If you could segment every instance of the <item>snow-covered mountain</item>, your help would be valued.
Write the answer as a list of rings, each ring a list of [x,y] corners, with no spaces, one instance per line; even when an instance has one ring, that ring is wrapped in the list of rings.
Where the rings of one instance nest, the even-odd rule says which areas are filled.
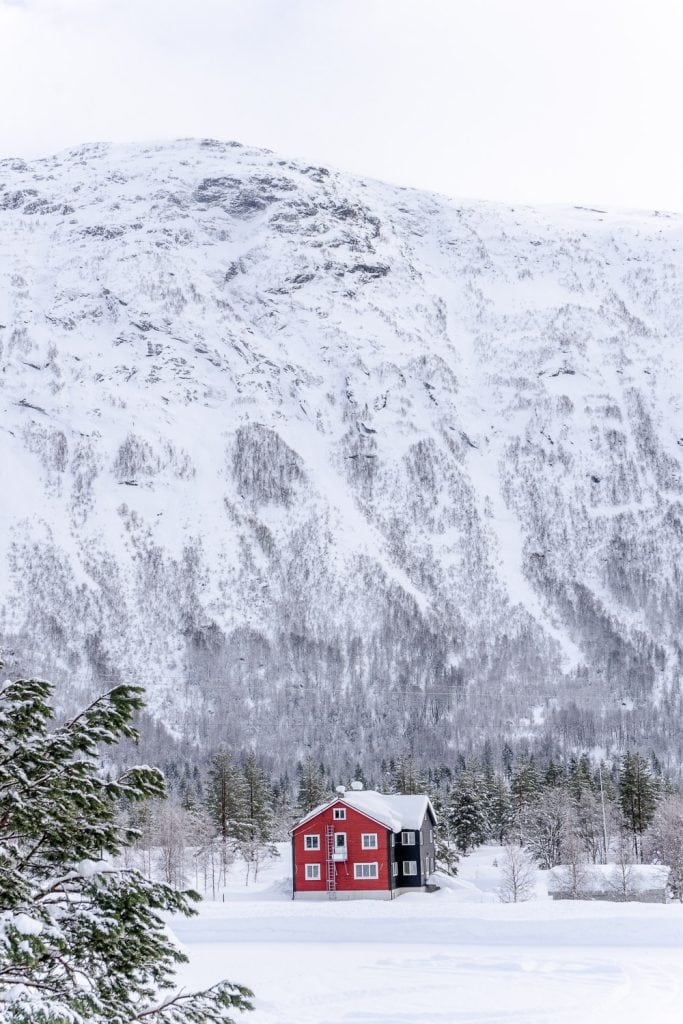
[[[41,161],[0,161],[0,638],[11,668],[60,679],[64,696],[122,679],[144,682],[154,714],[174,732],[207,743],[256,743],[282,762],[307,750],[354,762],[409,748],[438,755],[490,738],[554,732],[553,742],[583,746],[641,743],[680,759],[680,632],[683,621],[683,217],[657,213],[619,214],[579,207],[538,210],[458,201],[354,178],[231,143],[182,141],[161,146],[85,146]]]

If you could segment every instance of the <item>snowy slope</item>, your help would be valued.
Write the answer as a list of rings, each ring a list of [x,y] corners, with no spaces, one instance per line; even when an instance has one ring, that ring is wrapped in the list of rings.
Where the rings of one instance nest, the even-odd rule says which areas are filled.
[[[539,210],[470,204],[346,176],[233,144],[182,141],[162,146],[86,146],[39,162],[0,162],[0,636],[15,669],[59,678],[65,695],[124,677],[147,684],[154,713],[176,732],[205,740],[266,745],[276,759],[313,748],[355,761],[385,744],[443,751],[477,737],[553,729],[567,745],[646,743],[681,758],[672,718],[680,709],[683,519],[682,218],[664,214],[619,214],[581,208]]]

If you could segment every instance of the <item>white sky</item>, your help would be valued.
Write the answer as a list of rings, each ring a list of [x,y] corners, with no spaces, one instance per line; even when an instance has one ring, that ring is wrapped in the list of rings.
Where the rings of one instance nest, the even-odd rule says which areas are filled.
[[[466,197],[531,202],[572,202],[683,210],[683,0],[0,0],[0,155],[40,155],[89,140],[160,140],[186,136],[230,138],[371,176]]]

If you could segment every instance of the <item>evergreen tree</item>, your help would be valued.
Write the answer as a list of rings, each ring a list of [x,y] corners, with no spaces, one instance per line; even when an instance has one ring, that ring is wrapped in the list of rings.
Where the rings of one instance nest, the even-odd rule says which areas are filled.
[[[268,843],[272,838],[273,828],[272,795],[270,784],[265,773],[257,764],[256,755],[252,752],[247,757],[243,769],[245,804],[244,824],[247,836],[252,839],[257,838]]]
[[[305,815],[323,802],[327,794],[327,788],[323,770],[310,755],[298,767],[299,785],[297,802],[300,814]]]
[[[510,780],[512,776],[514,757],[514,753],[509,743],[506,740],[503,745],[501,757],[504,775]]]
[[[501,844],[507,843],[514,823],[514,817],[509,790],[504,778],[494,773],[489,773],[486,778],[487,800],[489,831],[490,838]]]
[[[175,967],[188,959],[167,936],[161,913],[192,914],[197,894],[150,881],[136,870],[116,869],[114,862],[136,839],[136,832],[120,823],[119,806],[164,796],[163,776],[152,768],[132,768],[113,780],[104,777],[98,766],[98,747],[137,737],[130,718],[143,706],[140,688],[120,686],[101,697],[75,718],[51,732],[50,683],[33,680],[5,684],[0,690],[0,905],[3,911],[0,927],[0,999],[7,1024],[126,1024],[143,1019],[151,1024],[228,1023],[230,1010],[250,1008],[248,989],[226,982],[198,994],[173,993]]]
[[[401,755],[395,763],[392,781],[391,791],[405,795],[412,795],[425,793],[427,789],[426,779],[415,763],[412,755]]]
[[[654,817],[657,805],[658,787],[648,762],[640,755],[627,752],[623,757],[619,779],[619,799],[625,822],[632,836],[635,859],[642,859],[642,837]]]
[[[230,844],[246,836],[247,798],[244,776],[239,766],[235,765],[230,754],[226,751],[219,751],[213,759],[208,777],[209,809],[219,834],[223,847],[225,860]]]
[[[481,764],[472,760],[457,775],[449,797],[448,813],[458,850],[465,855],[473,848],[480,845],[486,840],[489,828],[486,802],[486,792]]]
[[[437,869],[444,871],[448,875],[456,875],[459,858],[456,848],[456,842],[445,801],[436,795],[432,801],[437,817],[437,823],[435,829],[435,857]]]
[[[587,793],[593,793],[594,783],[592,769],[590,760],[586,754],[582,754],[579,758],[573,757],[570,760],[568,775],[568,784],[569,790],[575,802],[580,803],[583,796]]]
[[[248,885],[250,869],[254,871],[254,878],[257,879],[260,863],[277,855],[277,851],[272,842],[274,826],[271,787],[263,770],[258,766],[255,754],[251,752],[247,757],[243,771],[245,795],[245,805],[244,826],[237,847],[246,865]]]
[[[561,765],[559,765],[551,759],[545,772],[544,777],[544,784],[548,787],[558,787],[564,784],[565,780],[565,773]]]
[[[524,823],[527,810],[540,794],[542,788],[536,768],[534,758],[527,754],[520,754],[516,762],[511,776],[510,787],[512,806],[516,824],[519,830],[520,839],[524,837]]]

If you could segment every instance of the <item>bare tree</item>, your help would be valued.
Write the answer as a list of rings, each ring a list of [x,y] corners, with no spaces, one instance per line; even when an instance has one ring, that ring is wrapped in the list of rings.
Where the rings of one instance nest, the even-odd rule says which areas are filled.
[[[584,895],[588,874],[586,859],[586,850],[583,836],[579,833],[579,829],[570,812],[567,816],[561,850],[563,864],[560,869],[563,883],[567,892],[574,899],[580,898]]]
[[[615,862],[610,873],[609,887],[617,899],[627,900],[635,894],[635,888],[633,876],[633,866],[635,853],[632,839],[623,828],[618,837],[614,850]]]
[[[525,845],[543,868],[549,869],[561,863],[562,859],[562,845],[567,832],[567,803],[561,790],[549,790],[536,798],[524,812],[524,825]]]
[[[671,867],[670,883],[673,898],[683,902],[683,797],[679,795],[670,795],[660,805],[645,841],[645,851],[648,860]]]
[[[524,848],[510,843],[506,847],[502,858],[501,877],[498,893],[500,900],[505,903],[522,902],[531,898],[534,892],[536,883],[536,867],[532,858]]]
[[[158,850],[158,865],[165,883],[181,888],[186,884],[188,812],[179,804],[169,799],[160,804],[156,817],[155,837]]]

